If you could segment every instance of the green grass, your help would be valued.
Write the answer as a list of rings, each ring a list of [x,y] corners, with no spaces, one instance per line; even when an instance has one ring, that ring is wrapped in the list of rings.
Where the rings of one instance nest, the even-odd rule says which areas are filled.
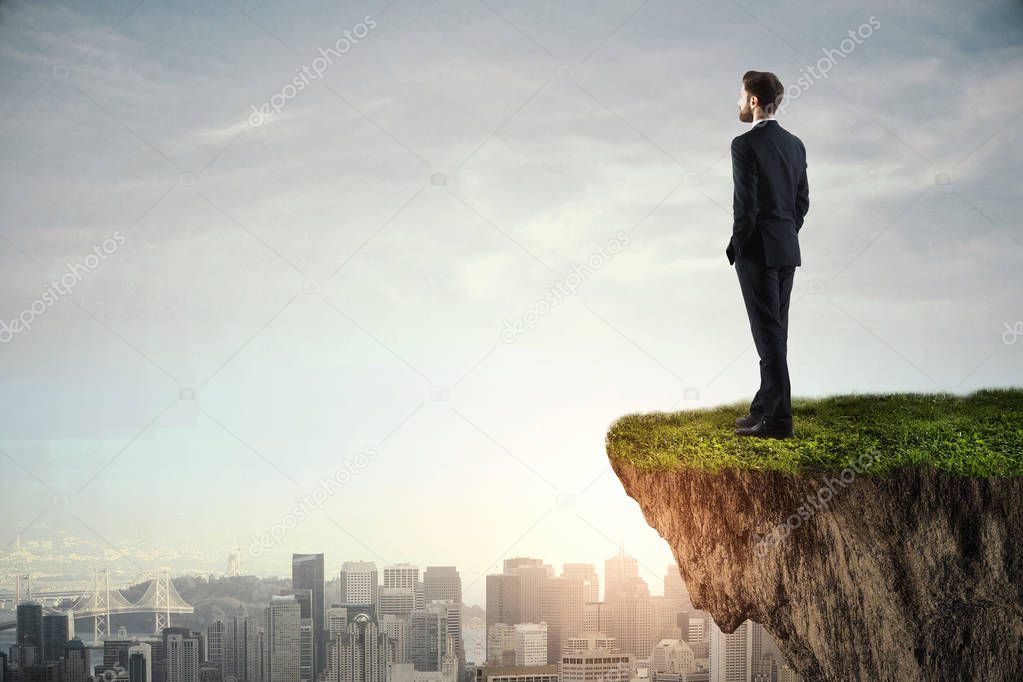
[[[628,415],[613,423],[607,435],[607,453],[612,460],[629,462],[640,468],[665,471],[683,468],[704,470],[741,469],[794,473],[842,470],[866,453],[872,453],[865,471],[873,475],[904,466],[930,466],[964,476],[1023,476],[1023,389],[982,390],[966,397],[942,394],[853,395],[793,401],[796,438],[782,441],[734,437],[734,419],[745,414],[747,403],[684,412]]]

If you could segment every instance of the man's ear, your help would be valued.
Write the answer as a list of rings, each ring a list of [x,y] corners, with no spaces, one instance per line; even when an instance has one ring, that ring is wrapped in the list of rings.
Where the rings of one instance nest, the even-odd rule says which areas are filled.
[[[749,100],[750,109],[755,110],[759,105],[759,101],[756,95],[750,95]]]

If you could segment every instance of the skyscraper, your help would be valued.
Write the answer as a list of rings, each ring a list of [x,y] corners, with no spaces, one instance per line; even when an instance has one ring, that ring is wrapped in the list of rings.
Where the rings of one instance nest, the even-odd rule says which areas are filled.
[[[91,677],[88,650],[80,639],[74,638],[65,643],[63,654],[64,661],[63,666],[63,682],[87,682]]]
[[[416,609],[411,614],[409,629],[409,653],[408,660],[413,663],[417,671],[440,671],[442,659],[447,652],[446,644],[448,640],[446,616],[447,609],[444,603],[432,602],[421,609]]]
[[[301,632],[302,620],[301,613],[302,607],[296,595],[284,596],[272,596],[264,612],[266,638],[265,636],[264,659],[262,682],[298,682],[301,678],[301,665],[302,651]]]
[[[501,623],[511,626],[522,622],[520,607],[520,580],[518,575],[498,574],[486,575],[486,622],[488,634],[495,624]],[[486,656],[488,660],[492,659],[489,649]]]
[[[548,627],[546,623],[529,623],[514,625],[515,640],[514,651],[514,665],[521,666],[548,665]]]
[[[689,592],[682,578],[677,564],[671,564],[667,568],[663,583],[663,593],[665,598],[670,600],[677,608],[679,612],[694,610],[690,597]]]
[[[152,682],[152,650],[150,645],[146,643],[139,643],[131,646],[128,651],[129,661],[128,670],[129,678],[129,682]]]
[[[599,577],[596,571],[594,564],[586,563],[565,563],[562,572],[562,577],[577,579],[582,581],[584,586],[584,601],[588,603],[600,601]]]
[[[41,662],[43,653],[43,622],[42,605],[38,603],[26,602],[17,605],[16,612],[17,643],[20,651],[22,661],[27,661],[29,665]]]
[[[214,667],[220,672],[221,678],[224,676],[224,661],[225,639],[226,626],[224,621],[220,619],[216,619],[207,627],[206,636],[206,646],[207,662]]]
[[[324,594],[324,554],[293,554],[292,561],[292,589],[297,590],[309,590],[312,595],[311,608],[314,676],[324,669],[325,661],[325,641],[324,618],[325,613]]]
[[[557,664],[561,659],[562,649],[568,638],[582,634],[584,630],[584,585],[581,580],[568,578],[548,578],[543,581],[540,620],[547,624],[547,664]]]
[[[55,661],[63,657],[65,644],[74,637],[74,622],[73,615],[69,612],[62,612],[42,615],[42,661]]]
[[[465,663],[465,654],[462,630],[462,584],[460,574],[455,566],[428,566],[423,576],[423,590],[425,602],[449,602],[453,605],[447,608],[446,620],[448,636],[452,639],[454,646],[452,653],[456,658],[458,663],[458,669],[457,674],[460,679],[464,671]]]
[[[288,596],[294,596],[300,606],[300,682],[312,682],[316,676],[314,668],[317,648],[314,630],[313,609],[313,595],[311,590],[305,589],[281,590],[281,595]]]
[[[166,646],[166,682],[199,682],[200,648],[199,638],[177,633],[172,633],[165,636]],[[129,650],[129,665],[130,663],[130,648]]]
[[[375,611],[373,605],[343,606],[346,621],[341,631],[332,630],[328,659],[326,682],[386,682],[389,640],[385,633],[381,632],[375,617]],[[332,615],[340,618],[342,609],[332,609]],[[335,619],[335,627],[340,624]]]
[[[546,564],[540,559],[525,557],[517,557],[504,560],[504,574],[519,576],[520,586],[519,604],[520,612],[520,622],[539,622],[541,618],[541,604],[544,581],[553,576],[553,570],[551,566]]]
[[[378,572],[375,563],[359,561],[344,562],[339,575],[339,604],[375,604],[377,598],[378,582]]]

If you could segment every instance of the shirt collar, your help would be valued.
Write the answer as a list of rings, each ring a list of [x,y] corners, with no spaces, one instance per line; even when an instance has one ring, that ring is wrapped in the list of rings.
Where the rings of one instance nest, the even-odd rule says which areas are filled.
[[[760,119],[755,120],[751,125],[751,129],[757,127],[758,125],[767,121],[776,121],[776,118],[773,116],[768,116],[768,117]]]

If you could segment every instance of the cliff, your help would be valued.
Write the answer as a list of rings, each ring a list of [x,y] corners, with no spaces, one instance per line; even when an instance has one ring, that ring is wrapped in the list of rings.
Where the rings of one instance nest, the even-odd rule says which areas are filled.
[[[731,435],[730,422],[742,412],[738,406],[683,413],[628,416],[613,424],[606,438],[610,463],[647,520],[670,545],[696,607],[708,611],[726,633],[748,619],[761,623],[774,637],[791,665],[809,681],[870,680],[905,682],[944,680],[1023,680],[1023,391],[983,391],[964,398],[942,395],[851,396],[796,402],[796,439],[785,441],[742,440]]]

